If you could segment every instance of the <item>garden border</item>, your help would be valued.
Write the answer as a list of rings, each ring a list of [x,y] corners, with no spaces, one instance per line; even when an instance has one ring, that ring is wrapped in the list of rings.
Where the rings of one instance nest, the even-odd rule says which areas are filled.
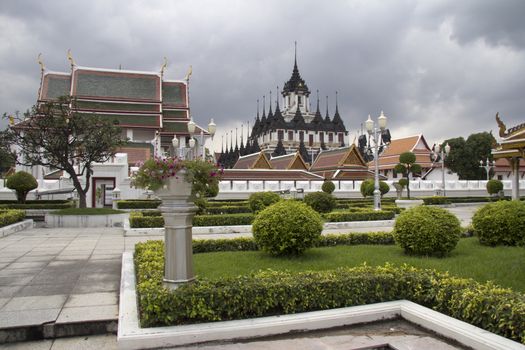
[[[34,223],[33,219],[25,219],[25,220],[14,223],[13,224],[2,227],[0,227],[0,237],[5,237],[14,233],[25,230],[25,229],[32,228],[34,227]]]
[[[525,346],[521,344],[458,320],[412,302],[403,300],[343,308],[286,315],[265,317],[253,319],[228,321],[166,327],[140,328],[138,317],[135,273],[132,252],[123,252],[120,291],[118,333],[117,340],[120,349],[143,349],[187,345],[208,342],[251,338],[288,333],[295,330],[314,330],[391,319],[399,317],[448,338],[453,339],[466,346],[481,350],[524,350]]]

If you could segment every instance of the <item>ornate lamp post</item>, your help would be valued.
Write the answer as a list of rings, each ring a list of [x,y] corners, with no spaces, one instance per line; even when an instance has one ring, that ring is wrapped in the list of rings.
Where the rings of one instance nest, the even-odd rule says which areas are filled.
[[[369,115],[367,120],[365,122],[366,128],[371,138],[373,138],[374,144],[373,148],[374,150],[374,166],[375,170],[374,173],[375,177],[374,192],[374,210],[381,210],[381,206],[379,184],[378,156],[378,151],[381,135],[379,132],[385,130],[387,122],[387,118],[382,111],[377,121],[378,128],[374,122]]]
[[[217,126],[216,125],[213,118],[211,118],[210,122],[208,125],[208,132],[210,133],[212,142],[211,143],[210,152],[213,159],[215,159],[214,149],[213,145],[213,141]],[[204,156],[204,149],[203,151],[203,158]]]
[[[189,144],[190,152],[190,159],[193,159],[194,157],[194,153],[193,155],[195,144],[195,140],[193,137],[195,131],[196,125],[193,120],[193,118],[191,118],[187,126],[190,137],[188,144]]]
[[[451,147],[448,143],[442,149],[439,144],[436,144],[432,153],[434,159],[441,162],[442,173],[442,177],[443,195],[446,196],[446,192],[445,173],[444,166],[445,158],[449,155]]]
[[[487,158],[484,166],[483,161],[484,160],[480,160],[480,168],[484,168],[486,172],[487,177],[487,181],[490,180],[490,170],[496,167],[495,166],[495,161],[490,162],[488,158],[487,156]]]

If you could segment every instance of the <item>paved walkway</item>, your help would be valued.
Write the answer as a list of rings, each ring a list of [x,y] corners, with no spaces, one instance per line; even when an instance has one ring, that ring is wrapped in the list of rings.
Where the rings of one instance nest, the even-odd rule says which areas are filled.
[[[118,297],[120,282],[121,256],[123,252],[133,250],[136,242],[162,237],[123,237],[123,229],[91,228],[74,229],[68,228],[33,228],[0,239],[0,344],[19,339],[31,339],[59,337],[74,334],[88,334],[110,332],[115,332],[118,313]],[[40,341],[38,347],[29,347],[47,349],[78,348],[72,344],[77,341],[85,345],[80,348],[111,348],[116,345],[114,336],[92,336],[87,338],[74,338]],[[477,206],[451,208],[464,225],[468,224]],[[234,237],[239,235],[199,235],[194,238],[213,238]],[[362,229],[366,231],[391,230],[383,227]],[[28,343],[10,344],[23,349]],[[88,344],[84,344],[82,339],[94,339]],[[338,233],[346,232],[342,230],[331,230]]]

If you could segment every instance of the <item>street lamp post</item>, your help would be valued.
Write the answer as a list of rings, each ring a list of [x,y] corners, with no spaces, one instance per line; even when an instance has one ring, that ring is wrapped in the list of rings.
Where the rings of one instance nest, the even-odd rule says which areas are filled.
[[[216,131],[216,125],[213,118],[211,118],[210,122],[208,125],[208,131],[211,136],[211,142],[210,153],[213,159],[215,160],[215,156],[213,144],[214,140],[214,136]]]
[[[386,129],[387,119],[382,110],[377,122],[378,127],[377,128],[374,122],[369,115],[365,123],[367,130],[369,134],[373,139],[374,143],[374,165],[375,169],[374,176],[375,174],[374,193],[374,210],[381,210],[381,205],[379,185],[378,155],[378,151],[380,140],[381,134],[378,132]]]
[[[193,120],[193,118],[191,118],[187,126],[190,137],[188,144],[189,144],[190,152],[190,159],[194,159],[194,153],[193,155],[195,144],[195,140],[193,137],[195,131],[196,125]]]
[[[484,160],[480,160],[480,168],[484,168],[486,172],[487,177],[487,181],[490,180],[490,170],[494,168],[495,168],[495,161],[490,162],[488,158],[487,156],[487,158],[484,166],[483,161]]]
[[[449,155],[451,147],[448,143],[442,149],[439,144],[436,144],[434,148],[433,154],[436,159],[439,157],[441,163],[442,173],[443,196],[446,196],[446,192],[445,173],[444,166],[445,158]]]

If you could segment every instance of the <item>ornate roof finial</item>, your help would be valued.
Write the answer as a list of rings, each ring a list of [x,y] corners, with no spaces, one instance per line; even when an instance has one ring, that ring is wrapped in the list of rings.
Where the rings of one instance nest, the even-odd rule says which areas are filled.
[[[192,65],[190,65],[187,73],[184,79],[188,84],[190,77],[192,74]]]
[[[259,99],[257,99],[257,119],[259,119]]]
[[[329,120],[329,116],[328,105],[328,96],[326,96],[326,116],[327,120]]]
[[[269,115],[273,115],[272,110],[272,92],[270,89],[269,94]]]
[[[277,86],[276,89],[276,112],[279,108],[279,86]]]
[[[265,109],[265,95],[263,95],[263,118],[267,117],[266,116]]]
[[[162,77],[167,66],[167,58],[165,57],[164,56],[163,63],[161,66],[160,71],[161,77]]]
[[[37,59],[38,64],[40,65],[41,71],[42,72],[44,72],[45,68],[44,64],[42,60],[42,55],[43,54],[39,53]]]
[[[319,112],[320,114],[320,108],[319,95],[319,91],[318,89],[316,90],[317,94],[317,108],[316,113]]]
[[[294,47],[295,45],[294,53],[294,57],[295,67],[297,67],[297,41],[294,41]]]
[[[71,67],[73,70],[73,68],[76,64],[73,58],[71,53],[71,49],[68,49],[67,54],[67,58],[70,62]]]
[[[336,112],[334,113],[338,114],[338,91],[334,92],[336,93]]]

